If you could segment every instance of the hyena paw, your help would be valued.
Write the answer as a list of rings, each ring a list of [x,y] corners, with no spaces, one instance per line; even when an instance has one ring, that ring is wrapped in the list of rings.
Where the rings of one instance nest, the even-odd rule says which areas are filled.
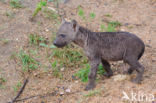
[[[131,75],[133,72],[133,70],[129,68],[127,71],[124,71],[124,75],[125,74]]]
[[[91,89],[95,88],[95,84],[89,84],[85,87],[85,91],[91,90]]]
[[[136,78],[131,80],[132,82],[137,84],[141,84],[141,79]]]
[[[109,78],[114,75],[113,74],[113,73],[104,73],[103,75],[108,78]]]

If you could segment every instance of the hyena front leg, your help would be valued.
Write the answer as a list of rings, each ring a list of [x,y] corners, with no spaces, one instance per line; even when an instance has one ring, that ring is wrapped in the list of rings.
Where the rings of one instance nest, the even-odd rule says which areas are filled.
[[[90,61],[90,65],[91,67],[90,72],[88,76],[89,81],[85,89],[85,90],[89,90],[94,88],[95,86],[96,75],[98,67],[100,63],[100,59],[96,58],[91,60]]]

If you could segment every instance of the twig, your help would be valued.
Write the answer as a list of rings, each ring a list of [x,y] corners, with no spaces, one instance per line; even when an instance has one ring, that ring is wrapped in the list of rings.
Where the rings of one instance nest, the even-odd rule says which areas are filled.
[[[33,98],[38,97],[43,98],[49,96],[55,96],[56,95],[56,91],[54,91],[54,92],[42,95],[36,95],[28,97],[22,99],[16,100],[16,102],[23,101]]]
[[[57,96],[58,95],[57,92],[59,91],[53,91],[53,92],[42,95],[36,95],[28,97],[14,101],[16,102],[23,101],[33,98],[37,97],[42,98],[44,98],[50,96]],[[72,92],[65,95],[70,95],[81,91],[74,91],[76,92]]]
[[[28,82],[28,77],[24,82],[24,83],[22,87],[15,98],[12,100],[13,101],[8,103],[12,103],[16,102],[16,99],[19,98],[19,97],[22,93],[24,91],[25,87]]]

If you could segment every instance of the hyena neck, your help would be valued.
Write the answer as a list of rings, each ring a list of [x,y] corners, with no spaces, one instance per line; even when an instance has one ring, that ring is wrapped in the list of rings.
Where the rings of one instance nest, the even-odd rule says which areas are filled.
[[[78,33],[76,35],[74,42],[76,44],[83,48],[84,48],[85,45],[87,41],[89,33],[90,35],[91,33],[91,31],[81,26],[80,25]]]

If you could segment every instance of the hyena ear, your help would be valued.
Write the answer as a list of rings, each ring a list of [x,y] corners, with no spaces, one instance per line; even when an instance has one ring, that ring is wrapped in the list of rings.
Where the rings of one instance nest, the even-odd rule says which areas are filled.
[[[74,30],[75,32],[78,25],[76,20],[72,20],[72,22],[71,20],[72,26]]]
[[[62,16],[62,24],[66,22],[66,21]]]

